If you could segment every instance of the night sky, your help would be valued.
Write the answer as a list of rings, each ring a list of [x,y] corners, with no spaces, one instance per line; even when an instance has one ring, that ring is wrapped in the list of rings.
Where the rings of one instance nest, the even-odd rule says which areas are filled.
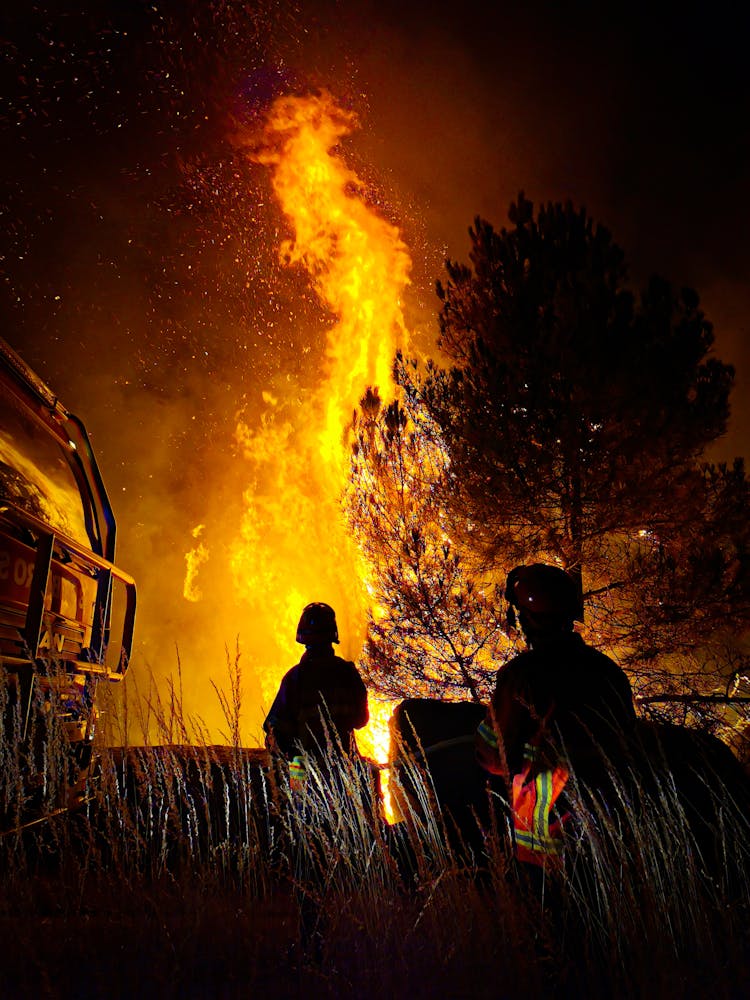
[[[269,102],[279,93],[327,87],[360,117],[362,128],[345,147],[353,166],[365,176],[387,216],[401,226],[414,260],[414,283],[408,306],[417,346],[428,350],[436,332],[434,284],[446,255],[462,260],[468,252],[467,228],[477,213],[503,226],[509,202],[521,189],[535,202],[571,199],[609,227],[626,253],[634,283],[653,272],[697,289],[716,330],[716,354],[738,367],[730,433],[715,451],[719,459],[750,452],[748,226],[750,88],[746,50],[748,23],[740,5],[700,3],[669,17],[654,5],[509,4],[384,2],[265,4],[196,1],[6,4],[0,19],[2,45],[0,199],[0,289],[4,336],[87,425],[118,517],[120,564],[135,575],[140,587],[139,655],[158,670],[172,655],[192,609],[180,597],[191,527],[215,513],[237,514],[242,478],[232,470],[231,435],[238,411],[253,412],[263,389],[301,392],[315,381],[327,320],[301,275],[279,268],[276,249],[285,232],[263,169],[238,156],[234,136],[256,129]],[[203,659],[216,657],[217,636],[205,635],[192,652]]]

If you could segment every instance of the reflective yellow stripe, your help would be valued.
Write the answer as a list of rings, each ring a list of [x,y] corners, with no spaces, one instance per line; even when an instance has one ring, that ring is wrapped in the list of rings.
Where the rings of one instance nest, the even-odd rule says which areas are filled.
[[[536,800],[534,812],[534,828],[539,839],[544,842],[549,839],[549,815],[553,804],[552,795],[552,776],[550,771],[544,771],[536,777]]]
[[[542,839],[535,834],[525,831],[516,829],[515,834],[517,844],[533,852],[556,855],[562,854],[564,846],[564,841],[560,838],[550,836],[546,838]]]
[[[556,856],[563,853],[564,842],[559,832],[566,817],[555,819],[553,834],[550,822],[550,816],[555,803],[567,782],[569,776],[566,769],[559,766],[553,770],[542,771],[526,782],[531,767],[530,762],[523,772],[514,779],[513,796],[514,818],[514,831],[517,849],[521,851],[521,860],[532,860],[528,857],[523,858],[523,852],[537,857],[542,864],[543,855]]]
[[[293,781],[302,782],[306,780],[307,776],[307,769],[303,758],[299,756],[295,756],[289,764],[289,769],[290,777]]]
[[[498,750],[498,739],[493,727],[484,720],[479,726],[477,732],[480,737],[494,750]]]

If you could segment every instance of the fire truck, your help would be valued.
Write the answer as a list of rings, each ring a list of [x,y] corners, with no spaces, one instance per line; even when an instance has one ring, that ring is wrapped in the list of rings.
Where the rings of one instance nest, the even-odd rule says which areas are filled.
[[[97,718],[97,687],[102,681],[120,683],[128,670],[137,598],[134,580],[114,564],[116,521],[84,426],[6,342],[0,339],[0,710],[3,722],[0,732],[0,827],[22,826],[84,802],[90,794]]]

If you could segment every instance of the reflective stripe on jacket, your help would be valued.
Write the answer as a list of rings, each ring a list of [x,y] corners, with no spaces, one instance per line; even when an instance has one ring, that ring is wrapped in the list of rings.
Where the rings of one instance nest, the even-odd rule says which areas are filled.
[[[478,737],[482,740],[494,751],[498,751],[498,739],[493,726],[491,719],[485,719],[480,724],[477,731]]]
[[[290,786],[293,791],[303,791],[306,787],[308,775],[304,757],[297,755],[289,762],[289,770]]]
[[[478,764],[490,774],[502,776],[507,779],[507,763],[505,759],[504,748],[500,744],[494,726],[491,710],[475,732],[475,751]]]
[[[512,779],[512,809],[515,844],[515,857],[520,861],[544,867],[559,866],[563,849],[563,829],[569,813],[552,818],[552,811],[569,778],[569,772],[562,764],[550,769],[537,770],[534,759],[534,748],[527,745],[525,749],[523,770]]]

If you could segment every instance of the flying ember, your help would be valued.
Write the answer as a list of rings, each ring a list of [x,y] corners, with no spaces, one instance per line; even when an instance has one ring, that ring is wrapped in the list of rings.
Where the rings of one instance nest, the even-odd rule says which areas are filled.
[[[393,395],[391,367],[395,351],[405,343],[406,335],[401,301],[412,263],[398,230],[366,202],[363,182],[343,161],[337,144],[357,125],[354,115],[338,106],[327,92],[312,96],[279,98],[270,109],[261,142],[249,155],[270,169],[273,191],[293,235],[278,248],[283,264],[304,270],[318,298],[333,318],[322,343],[314,343],[315,331],[305,331],[308,342],[304,349],[313,373],[311,389],[264,392],[261,416],[238,421],[235,439],[251,473],[241,523],[229,555],[234,585],[241,601],[259,608],[259,621],[270,630],[269,645],[281,652],[260,671],[263,697],[269,706],[283,674],[300,656],[294,641],[300,610],[309,601],[325,601],[336,608],[342,642],[341,655],[356,660],[361,650],[369,600],[366,588],[368,568],[345,524],[340,503],[349,470],[351,417],[368,386],[377,386],[384,399]],[[370,698],[371,723],[357,735],[361,751],[380,760],[387,754],[387,721],[392,707]],[[208,550],[199,545],[188,557],[188,591],[197,593],[197,567],[208,558]]]

